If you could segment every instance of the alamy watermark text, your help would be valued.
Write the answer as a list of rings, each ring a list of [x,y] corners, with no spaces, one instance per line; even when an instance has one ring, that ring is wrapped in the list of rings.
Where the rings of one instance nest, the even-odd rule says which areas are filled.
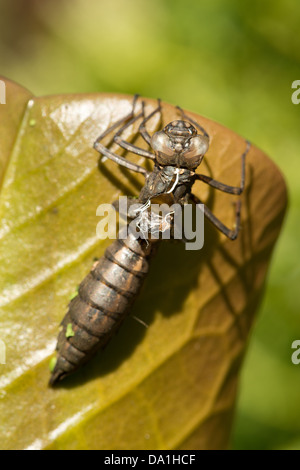
[[[294,89],[296,90],[292,93],[291,98],[292,103],[296,105],[300,103],[300,80],[294,80],[292,84],[292,89]]]
[[[0,104],[6,104],[6,85],[4,81],[2,80],[0,80]]]

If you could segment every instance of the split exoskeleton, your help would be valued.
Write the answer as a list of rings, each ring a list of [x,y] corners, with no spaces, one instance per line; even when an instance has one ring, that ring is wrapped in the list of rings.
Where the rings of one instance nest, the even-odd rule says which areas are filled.
[[[154,110],[146,116],[144,102],[142,102],[141,111],[137,112],[138,95],[134,95],[131,113],[116,122],[101,134],[94,143],[94,147],[101,155],[130,170],[142,174],[145,178],[145,183],[135,203],[139,205],[139,215],[151,206],[151,202],[160,196],[169,196],[171,203],[183,205],[191,202],[197,204],[201,202],[192,192],[192,185],[198,180],[203,182],[218,190],[235,195],[240,195],[244,189],[245,177],[245,159],[251,144],[246,141],[245,150],[241,156],[241,177],[240,186],[231,186],[217,181],[196,171],[209,147],[209,135],[202,126],[189,116],[180,108],[176,108],[180,118],[171,122],[151,136],[147,130],[147,122],[162,111],[160,100]],[[62,329],[58,337],[57,350],[57,361],[50,380],[51,386],[76,370],[100,349],[105,347],[127,316],[148,272],[150,260],[156,250],[157,238],[138,237],[130,231],[125,236],[121,233],[105,252],[104,256],[93,266],[92,270],[79,286],[78,295],[70,302],[68,311],[62,322]],[[113,142],[123,149],[154,161],[153,171],[149,171],[144,167],[132,162],[112,151],[110,147],[103,145],[102,141],[108,134],[113,133]],[[203,204],[204,215],[215,227],[233,241],[237,236],[240,226],[240,212],[241,204],[239,199],[236,204],[235,217],[235,226],[232,230],[226,226]],[[148,146],[146,150],[122,139],[125,129],[140,121],[138,132]],[[72,335],[68,335],[67,330],[71,324]],[[130,216],[138,224],[139,217]]]

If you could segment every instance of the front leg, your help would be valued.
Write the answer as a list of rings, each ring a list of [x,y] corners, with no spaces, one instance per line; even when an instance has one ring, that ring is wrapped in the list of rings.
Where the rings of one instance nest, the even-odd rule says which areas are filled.
[[[245,150],[241,157],[241,181],[240,186],[236,187],[225,184],[215,180],[205,175],[199,174],[195,174],[195,180],[200,180],[214,188],[226,193],[237,195],[241,194],[244,188],[245,180],[245,162],[246,156],[250,149],[251,143],[247,140],[247,145]]]
[[[236,202],[236,216],[235,229],[232,230],[225,226],[210,210],[206,205],[202,203],[198,197],[191,192],[190,199],[196,204],[202,204],[204,208],[204,214],[213,225],[220,231],[230,239],[234,241],[237,237],[240,229],[240,216],[241,202],[240,200]]]
[[[159,112],[160,114],[161,112],[161,101],[159,98],[158,101],[157,109],[156,107],[148,116],[144,117],[144,118],[139,127],[139,132],[145,141],[151,146],[151,137],[148,132],[146,128],[146,124],[148,120],[150,120],[153,116]],[[142,103],[142,107],[144,116],[145,116],[145,105],[143,101]]]
[[[155,160],[155,155],[151,152],[148,150],[143,149],[136,146],[132,144],[127,142],[121,138],[121,135],[125,129],[131,126],[135,122],[139,119],[142,118],[144,119],[144,103],[143,101],[142,106],[143,109],[141,113],[131,119],[120,128],[116,133],[113,138],[114,142],[115,142],[121,147],[126,150],[136,154],[143,157],[148,158]]]
[[[101,154],[105,156],[119,165],[124,167],[132,171],[143,174],[146,177],[148,177],[150,173],[143,167],[137,164],[131,162],[125,158],[118,155],[108,149],[102,144],[101,143],[96,141],[94,145],[94,148]]]
[[[125,116],[117,121],[112,125],[105,130],[97,139],[94,144],[94,148],[97,144],[97,143],[104,139],[107,135],[118,127],[122,124],[126,123],[128,120],[133,118],[137,101],[139,97],[139,95],[135,93],[132,104],[132,109],[129,114]]]

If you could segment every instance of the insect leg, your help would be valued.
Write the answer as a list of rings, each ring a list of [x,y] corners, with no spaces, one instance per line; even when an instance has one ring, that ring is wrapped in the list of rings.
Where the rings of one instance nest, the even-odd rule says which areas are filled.
[[[133,163],[129,161],[123,157],[116,154],[108,149],[103,145],[99,142],[95,141],[94,148],[101,154],[105,156],[119,165],[124,167],[132,171],[134,171],[142,174],[146,177],[150,174],[145,168],[137,164]]]
[[[143,167],[139,165],[133,163],[127,160],[123,157],[116,154],[99,142],[107,135],[122,124],[124,124],[119,130],[117,134],[120,134],[127,127],[139,118],[143,116],[143,113],[135,117],[134,116],[134,112],[137,100],[140,95],[136,94],[133,99],[132,110],[128,115],[123,118],[119,120],[114,124],[103,132],[97,139],[94,144],[94,148],[101,154],[106,157],[118,164],[125,167],[129,170],[144,174],[146,177],[150,173]],[[124,141],[121,141],[126,144],[128,144]],[[129,120],[129,122],[125,123]],[[152,153],[151,156],[152,159]]]
[[[148,132],[145,125],[147,121],[151,119],[157,112],[161,112],[161,101],[162,100],[158,99],[158,105],[148,116],[144,117],[144,118],[140,125],[139,130],[140,133],[146,142],[150,145],[151,145],[151,137]],[[145,116],[144,109],[144,102],[142,102],[143,115]]]
[[[138,100],[139,94],[135,94],[133,99],[132,108],[131,112],[127,115],[119,120],[111,126],[104,131],[97,139],[95,142],[94,146],[111,132],[123,123],[132,118],[133,117],[136,104],[137,100]]]
[[[114,134],[113,140],[120,146],[126,150],[141,156],[155,160],[155,155],[151,152],[147,150],[138,147],[132,144],[127,142],[120,137],[121,133],[128,127],[134,123],[134,122],[143,117],[144,117],[144,112],[141,112],[141,113],[131,119],[121,127],[115,135]]]
[[[196,175],[196,180],[200,180],[216,189],[217,189],[226,193],[237,195],[241,194],[244,188],[245,178],[245,163],[246,155],[248,154],[251,144],[249,141],[246,141],[247,145],[246,149],[242,155],[241,158],[241,182],[239,187],[230,186],[228,185],[215,180],[205,175],[199,174]]]
[[[234,241],[237,237],[239,232],[240,226],[240,218],[241,200],[237,201],[236,206],[236,218],[235,229],[233,230],[230,229],[223,224],[210,210],[206,205],[201,202],[197,196],[192,193],[191,192],[190,196],[194,203],[197,204],[203,204],[204,208],[204,214],[213,225],[220,231],[230,239]]]
[[[209,136],[206,130],[193,119],[190,116],[186,115],[182,108],[178,106],[175,107],[180,111],[183,119],[185,119],[195,125],[198,129],[202,131],[205,136],[209,138]]]

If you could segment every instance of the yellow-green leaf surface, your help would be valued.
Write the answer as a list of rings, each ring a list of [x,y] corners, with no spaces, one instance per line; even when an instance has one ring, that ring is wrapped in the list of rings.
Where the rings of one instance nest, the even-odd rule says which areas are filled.
[[[186,251],[181,243],[163,242],[153,262],[149,277],[131,312],[149,325],[147,329],[130,317],[104,351],[99,353],[90,363],[53,390],[48,387],[49,361],[53,354],[60,322],[66,312],[66,307],[78,284],[91,268],[94,258],[102,255],[109,242],[96,239],[97,207],[100,203],[112,203],[120,194],[137,195],[142,179],[108,161],[99,166],[99,154],[93,150],[93,142],[103,130],[130,111],[132,96],[98,94],[68,95],[34,98],[21,88],[7,81],[8,92],[14,98],[1,107],[1,134],[8,138],[0,141],[1,159],[8,162],[1,190],[0,211],[0,255],[1,309],[0,338],[6,344],[6,364],[0,364],[1,449],[206,449],[227,447],[235,403],[238,375],[256,308],[261,298],[270,255],[279,232],[286,205],[286,189],[281,174],[265,154],[253,146],[247,158],[246,188],[242,198],[242,229],[237,241],[231,242],[206,223],[204,249],[197,251]],[[221,181],[236,185],[240,182],[240,156],[245,148],[245,140],[218,124],[202,117],[191,114],[210,133],[211,145],[201,171]],[[196,182],[195,191],[228,226],[234,226],[234,198]],[[179,117],[174,106],[163,104],[163,123]],[[155,100],[146,100],[146,113],[155,107]],[[151,134],[160,124],[154,119],[148,127]],[[126,139],[134,137],[137,128],[126,130]],[[142,158],[131,156],[136,161],[143,162]]]
[[[31,93],[13,82],[3,78],[2,79],[5,84],[5,96],[7,105],[5,104],[0,105],[0,150],[0,184],[1,184],[5,169],[10,157],[12,149],[24,111],[27,101],[31,98]]]

